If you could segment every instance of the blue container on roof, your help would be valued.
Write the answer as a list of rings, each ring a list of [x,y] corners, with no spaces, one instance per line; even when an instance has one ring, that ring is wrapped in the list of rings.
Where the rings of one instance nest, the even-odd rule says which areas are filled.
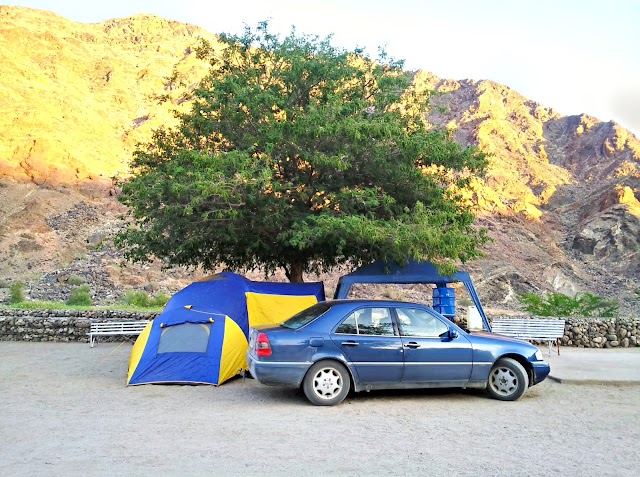
[[[433,309],[448,318],[454,318],[456,313],[455,308],[456,308],[455,297],[455,289],[453,288],[443,286],[439,286],[433,289]]]

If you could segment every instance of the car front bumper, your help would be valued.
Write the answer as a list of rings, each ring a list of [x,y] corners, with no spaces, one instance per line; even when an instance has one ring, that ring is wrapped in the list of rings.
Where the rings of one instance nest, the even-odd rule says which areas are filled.
[[[539,383],[543,381],[547,377],[550,372],[550,366],[548,362],[544,361],[534,361],[536,362],[531,362],[533,371],[533,376],[534,378],[531,384],[534,385]]]
[[[300,362],[285,362],[263,361],[259,360],[253,355],[250,352],[247,356],[247,361],[250,373],[259,382],[266,385],[299,388],[306,373],[312,363]]]

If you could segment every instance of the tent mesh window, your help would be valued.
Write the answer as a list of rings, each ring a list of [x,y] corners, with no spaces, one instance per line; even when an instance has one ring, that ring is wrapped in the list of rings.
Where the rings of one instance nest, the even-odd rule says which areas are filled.
[[[210,334],[210,324],[205,324],[186,323],[167,327],[163,329],[158,346],[158,354],[174,352],[183,352],[206,353]]]

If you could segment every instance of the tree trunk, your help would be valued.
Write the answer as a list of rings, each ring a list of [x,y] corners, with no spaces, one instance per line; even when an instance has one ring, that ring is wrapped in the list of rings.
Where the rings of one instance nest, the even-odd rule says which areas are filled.
[[[289,269],[285,268],[285,272],[287,277],[291,283],[303,283],[304,281],[303,276],[303,272],[304,266],[303,262],[295,262],[290,264]]]

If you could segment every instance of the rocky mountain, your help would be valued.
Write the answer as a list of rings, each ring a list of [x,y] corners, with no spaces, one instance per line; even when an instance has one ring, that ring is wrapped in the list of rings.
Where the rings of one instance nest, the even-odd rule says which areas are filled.
[[[475,192],[480,210],[480,223],[487,226],[494,241],[488,248],[486,258],[468,267],[477,272],[485,284],[484,288],[500,302],[508,303],[517,291],[554,290],[571,295],[587,291],[601,295],[629,298],[629,290],[638,289],[637,280],[640,274],[640,142],[633,134],[612,122],[604,123],[587,115],[565,117],[548,108],[526,98],[505,86],[488,81],[458,81],[442,80],[422,72],[417,79],[442,94],[434,97],[432,121],[453,131],[457,142],[477,145],[493,157],[486,179],[478,184]]]
[[[193,49],[200,36],[216,43],[216,36],[199,28],[146,15],[91,24],[78,24],[46,11],[0,6],[0,156],[0,277],[6,282],[24,280],[33,299],[62,298],[72,289],[68,279],[76,274],[89,284],[98,301],[113,301],[120,292],[132,288],[173,292],[199,275],[198,271],[178,270],[162,271],[159,265],[126,265],[107,239],[123,225],[111,177],[125,171],[135,145],[150,138],[153,129],[175,125],[173,110],[188,107],[180,93],[194,86],[207,70],[207,65],[196,59]],[[478,206],[479,224],[487,228],[493,241],[486,249],[486,257],[467,266],[477,283],[482,297],[491,307],[517,307],[517,292],[554,290],[569,294],[586,291],[623,300],[625,310],[633,310],[640,274],[640,140],[613,122],[604,123],[587,115],[565,116],[522,96],[505,86],[488,81],[447,80],[419,70],[413,79],[418,86],[435,90],[430,123],[450,129],[459,143],[477,145],[492,156],[488,175],[475,183],[468,199]],[[337,277],[326,277],[329,293]],[[159,103],[158,96],[166,94],[170,101]]]

